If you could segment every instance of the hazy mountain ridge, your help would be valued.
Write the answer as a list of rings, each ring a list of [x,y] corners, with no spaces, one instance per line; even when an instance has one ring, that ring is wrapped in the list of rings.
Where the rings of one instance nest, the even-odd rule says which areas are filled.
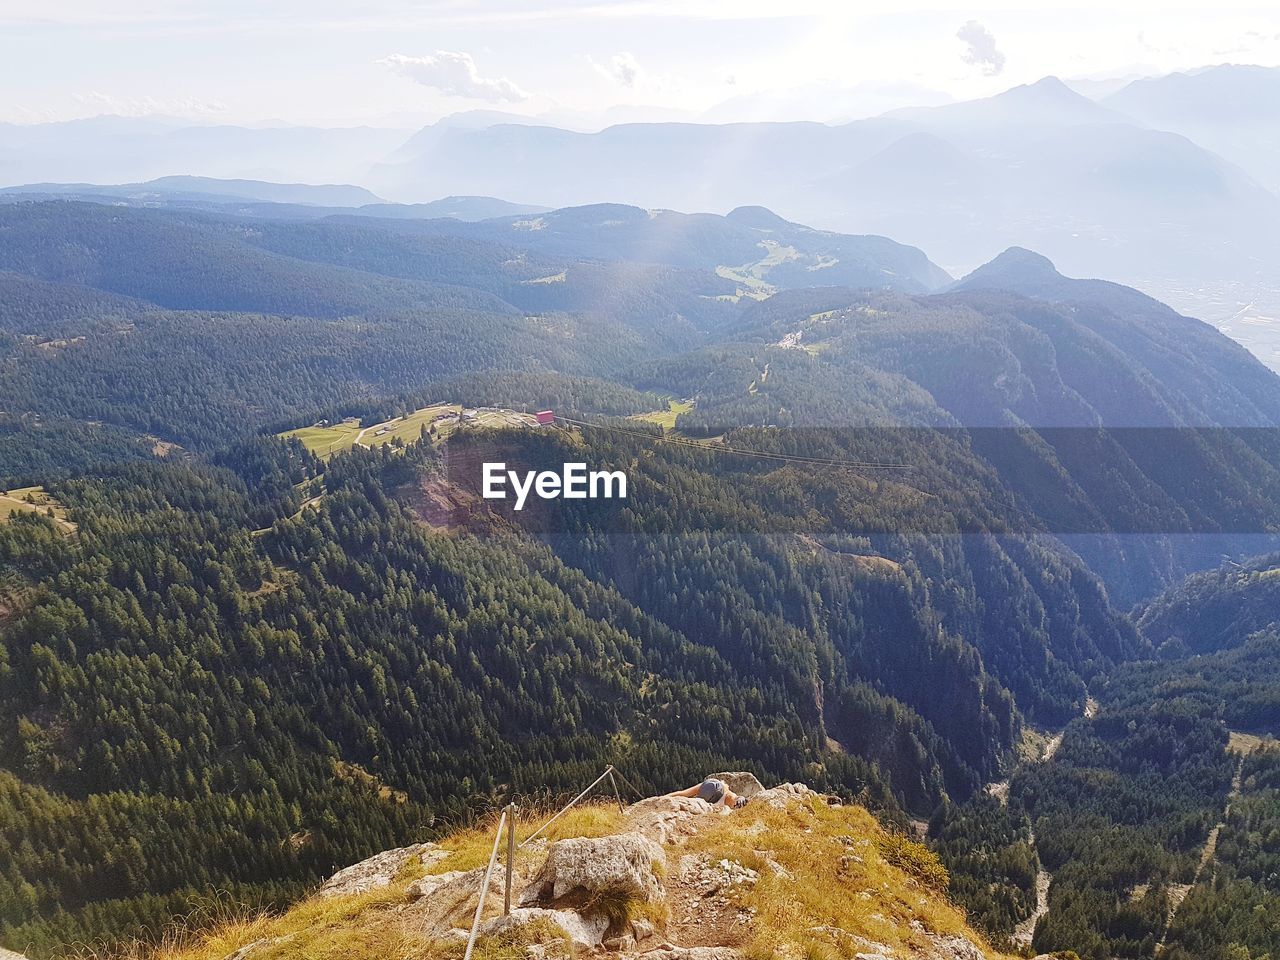
[[[1280,100],[1280,68],[1225,64],[1204,69],[1136,80],[1100,101],[1107,106],[1158,128],[1181,133],[1241,166],[1272,191],[1280,191],[1280,122],[1275,106]]]

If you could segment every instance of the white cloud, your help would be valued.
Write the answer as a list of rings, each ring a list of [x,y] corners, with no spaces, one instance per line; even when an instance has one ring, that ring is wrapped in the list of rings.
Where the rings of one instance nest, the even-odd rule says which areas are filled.
[[[997,49],[995,36],[978,21],[970,20],[957,31],[956,37],[966,44],[966,51],[961,55],[964,62],[981,68],[985,76],[998,76],[1003,70],[1006,57]]]
[[[394,54],[375,61],[391,68],[417,83],[459,97],[496,102],[518,102],[530,99],[530,95],[506,77],[487,77],[481,76],[470,53],[437,50],[435,54],[421,57],[411,57],[400,54]]]
[[[71,96],[76,102],[101,114],[132,117],[155,115],[180,116],[188,117],[220,114],[228,109],[221,101],[190,97],[165,98],[147,97],[121,97],[97,91],[90,91],[86,93],[76,93]]]
[[[592,59],[592,64],[600,74],[621,86],[633,89],[643,74],[643,70],[634,55],[628,52],[621,52],[616,54],[603,64]]]

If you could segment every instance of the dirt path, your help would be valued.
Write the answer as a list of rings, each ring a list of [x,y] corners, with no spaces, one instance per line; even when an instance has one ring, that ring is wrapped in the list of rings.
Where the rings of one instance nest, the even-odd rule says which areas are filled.
[[[676,868],[663,882],[671,912],[665,937],[668,941],[681,947],[737,947],[745,943],[751,932],[752,913],[742,907],[737,891],[754,884],[757,879],[755,873],[729,861],[712,861],[698,855],[686,855],[681,857]]]
[[[1237,763],[1221,819],[1212,829],[1207,837],[1198,862],[1191,884],[1173,884],[1170,888],[1170,904],[1162,936],[1156,947],[1156,953],[1163,952],[1170,931],[1179,909],[1192,888],[1200,881],[1206,870],[1214,861],[1219,837],[1226,824],[1234,801],[1239,797],[1242,785],[1243,756]]]

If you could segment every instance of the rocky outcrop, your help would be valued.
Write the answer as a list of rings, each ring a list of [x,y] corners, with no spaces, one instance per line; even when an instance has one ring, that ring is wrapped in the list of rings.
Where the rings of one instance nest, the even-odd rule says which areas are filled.
[[[942,933],[897,911],[934,896],[908,876],[890,870],[868,873],[881,829],[865,809],[840,805],[800,784],[783,784],[766,790],[749,772],[716,774],[750,802],[744,811],[727,809],[695,798],[648,798],[626,809],[620,834],[549,841],[543,838],[521,847],[510,888],[518,894],[513,911],[503,916],[506,864],[494,864],[477,929],[524,953],[525,960],[559,960],[569,949],[620,960],[744,960],[772,936],[779,940],[779,957],[801,957],[816,939],[850,960],[990,960],[980,937],[945,903],[933,905],[949,916]],[[355,903],[358,915],[369,914],[372,931],[423,939],[448,950],[467,940],[477,910],[486,868],[432,872],[471,857],[471,848],[454,844],[455,853],[432,844],[419,844],[385,852],[337,873],[321,889],[321,896],[353,896],[390,887],[397,894]],[[839,878],[816,906],[797,892],[794,913],[771,910],[813,875]],[[283,938],[262,936],[223,960],[248,960],[276,951],[268,949]],[[317,943],[309,930],[274,928],[303,954]],[[867,901],[829,913],[825,896]],[[0,960],[25,960],[0,953]]]
[[[477,868],[469,871],[453,871],[436,875],[429,875],[411,884],[407,892],[410,902],[403,910],[403,919],[408,929],[431,938],[445,938],[453,929],[470,928],[485,869]],[[491,877],[487,897],[487,903],[502,906],[505,884],[505,869],[497,864]]]
[[[715,807],[698,798],[668,797],[663,796],[642,800],[628,809],[627,814],[632,830],[659,844],[673,844],[697,833],[699,819],[716,811],[729,813],[723,806]]]
[[[1,947],[0,948],[0,960],[28,960],[25,956]]]
[[[532,907],[522,907],[513,910],[510,915],[493,918],[481,926],[481,933],[485,935],[508,934],[539,921],[547,921],[561,930],[576,946],[592,948],[601,944],[610,925],[608,918],[601,915],[587,916],[572,910],[561,910]]]
[[[751,798],[750,802],[763,804],[780,809],[809,798],[819,798],[820,795],[811,790],[804,783],[784,783],[774,787],[760,792]]]
[[[647,902],[662,898],[662,889],[654,866],[665,864],[665,857],[660,847],[647,837],[636,831],[607,837],[568,839],[551,844],[542,868],[520,896],[521,906],[558,902],[571,895],[587,899],[606,893],[613,893]]]
[[[912,920],[909,925],[911,930],[923,938],[927,945],[924,953],[919,954],[921,960],[987,960],[987,954],[971,941],[961,936],[948,936],[929,931],[919,920]]]
[[[389,886],[403,868],[415,859],[427,868],[449,855],[433,843],[424,843],[382,852],[366,860],[338,871],[319,888],[318,895],[324,897],[356,895]]]
[[[752,773],[739,771],[737,772],[723,772],[712,774],[711,778],[718,779],[724,782],[732,792],[740,796],[751,798],[765,791],[763,784]]]

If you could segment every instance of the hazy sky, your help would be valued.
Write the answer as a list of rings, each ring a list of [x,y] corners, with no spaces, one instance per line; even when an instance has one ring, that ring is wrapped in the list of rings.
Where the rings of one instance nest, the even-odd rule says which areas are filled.
[[[182,116],[208,122],[326,122],[413,125],[469,109],[492,109],[596,127],[610,120],[684,115],[715,120],[781,116],[833,120],[877,113],[898,105],[986,95],[1051,73],[1067,78],[1165,72],[1227,61],[1280,66],[1280,4],[1273,0],[1210,4],[1146,0],[1088,0],[1071,4],[865,3],[812,0],[384,0],[164,0],[0,0],[0,120],[30,122],[109,114]]]

